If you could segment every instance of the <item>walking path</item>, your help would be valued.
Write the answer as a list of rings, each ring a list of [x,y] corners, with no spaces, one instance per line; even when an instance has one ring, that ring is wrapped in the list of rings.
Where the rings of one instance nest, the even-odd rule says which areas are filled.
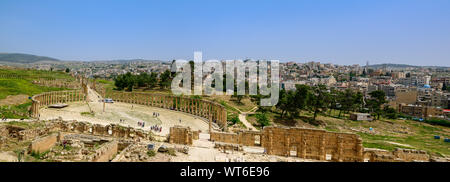
[[[259,107],[254,107],[254,108],[247,112],[243,112],[237,108],[234,108],[240,112],[240,113],[238,117],[241,122],[250,130],[254,131],[258,131],[258,129],[254,127],[251,123],[247,121],[246,116],[249,114],[254,114],[255,112],[258,108]]]

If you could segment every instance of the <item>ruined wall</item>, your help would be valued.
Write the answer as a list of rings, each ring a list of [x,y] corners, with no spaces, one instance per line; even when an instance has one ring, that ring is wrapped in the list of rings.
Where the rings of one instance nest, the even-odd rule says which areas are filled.
[[[263,133],[255,131],[240,131],[236,133],[218,132],[214,132],[210,133],[210,139],[213,141],[217,141],[226,143],[239,144],[247,146],[261,146],[261,140]]]
[[[58,136],[57,134],[53,134],[51,135],[39,138],[31,142],[29,150],[31,152],[37,152],[41,153],[49,150],[55,145],[58,140]]]
[[[170,128],[169,141],[169,143],[183,144],[186,145],[192,145],[193,143],[194,138],[197,138],[198,140],[198,132],[197,130],[196,135],[189,127],[175,126]]]
[[[322,160],[326,160],[328,155],[334,161],[363,161],[363,152],[362,141],[358,135],[354,134],[328,132],[323,130],[281,127],[265,127],[262,132],[248,131],[243,131],[236,133],[231,133],[215,132],[211,133],[211,140],[220,142],[238,144],[246,146],[261,146],[265,148],[267,154],[285,156],[296,156],[302,158]]]
[[[430,161],[431,159],[430,155],[427,152],[419,150],[397,148],[393,151],[379,150],[369,149],[364,152],[364,154],[365,158],[369,159],[369,162],[403,162],[424,161]]]
[[[363,161],[363,153],[362,140],[358,135],[354,134],[340,133],[328,132],[324,130],[308,129],[297,128],[265,127],[263,133],[262,144],[268,154],[290,156],[295,156],[303,158],[322,160],[326,160],[328,155],[330,155],[332,161]]]
[[[120,138],[125,139],[140,139],[153,140],[151,131],[145,131],[140,129],[136,129],[131,127],[126,127],[114,124],[104,125],[97,124],[93,124],[86,122],[68,121],[64,121],[60,119],[56,119],[54,120],[50,120],[53,126],[51,126],[52,130],[74,133],[80,133],[93,135],[98,136],[103,136]]]
[[[239,144],[239,138],[237,133],[218,132],[217,132],[210,132],[210,140],[215,141],[217,141],[225,143]]]
[[[112,98],[115,102],[121,102],[133,104],[137,104],[150,106],[179,111],[195,115],[209,120],[209,121],[217,124],[221,127],[226,131],[227,129],[227,115],[225,107],[217,103],[209,101],[204,100],[185,97],[150,93],[129,92],[107,91],[104,97],[108,98]],[[210,124],[210,131],[211,129],[211,123]]]
[[[131,127],[125,127],[118,125],[113,124],[107,125],[92,124],[87,122],[69,121],[65,121],[61,119],[52,119],[54,120],[49,120],[41,127],[30,129],[20,129],[22,128],[13,129],[17,127],[11,126],[0,126],[0,131],[2,131],[0,134],[5,135],[5,137],[12,137],[17,138],[20,140],[28,140],[33,139],[40,136],[44,136],[54,132],[64,132],[71,133],[86,134],[98,136],[113,137],[125,139],[140,139],[153,140],[153,137],[151,131],[145,131],[140,129],[136,129]],[[12,128],[11,133],[8,128]]]
[[[4,147],[3,146],[7,141],[7,139],[5,137],[1,136],[0,137],[0,148]]]
[[[393,155],[397,158],[401,159],[403,161],[408,161],[406,162],[415,161],[428,161],[430,160],[430,156],[428,155],[426,151],[417,150],[411,149],[403,149],[397,148],[393,151]]]
[[[118,152],[118,141],[113,141],[104,144],[98,149],[95,152],[91,158],[92,158],[91,162],[108,162],[114,158],[114,157]]]

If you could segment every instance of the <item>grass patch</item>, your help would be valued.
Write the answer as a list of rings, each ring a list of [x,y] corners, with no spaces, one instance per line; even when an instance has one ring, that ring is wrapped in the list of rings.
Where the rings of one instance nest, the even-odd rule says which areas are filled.
[[[41,160],[48,152],[49,154],[49,151],[46,151],[41,153],[37,151],[32,151],[30,155],[31,156],[35,159],[37,160]]]
[[[44,123],[36,122],[29,122],[15,121],[11,121],[4,124],[14,126],[16,126],[27,129],[30,129],[44,126]]]
[[[80,114],[83,116],[94,117],[95,115],[95,113],[91,112],[81,112]]]
[[[31,96],[44,92],[63,90],[66,90],[63,88],[57,88],[41,86],[33,84],[32,81],[40,78],[49,79],[56,79],[75,80],[70,75],[63,72],[59,72],[55,71],[54,72],[48,71],[35,70],[15,69],[0,69],[0,75],[4,74],[5,75],[17,75],[18,78],[0,78],[0,99],[4,99],[9,95],[16,95],[23,94]]]
[[[29,102],[22,104],[18,105],[6,106],[1,106],[0,109],[0,118],[3,117],[5,117],[11,119],[28,119],[30,114],[29,108],[30,108],[32,104],[31,102]]]
[[[168,154],[172,156],[176,156],[176,152],[174,148],[169,148],[168,150]]]

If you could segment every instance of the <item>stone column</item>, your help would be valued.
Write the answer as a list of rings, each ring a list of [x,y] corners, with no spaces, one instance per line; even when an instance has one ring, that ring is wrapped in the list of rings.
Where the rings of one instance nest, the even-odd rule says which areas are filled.
[[[337,141],[336,151],[334,155],[333,156],[333,161],[342,162],[343,146],[343,139],[341,135],[340,137],[339,133],[336,137]]]
[[[363,146],[363,142],[361,138],[357,137],[356,140],[356,153],[357,161],[360,162],[364,162],[364,156],[363,152],[364,150]]]
[[[209,117],[209,123],[208,121],[209,125],[209,132],[211,135],[212,129],[212,118],[210,114]]]
[[[269,155],[273,154],[273,133],[270,129],[268,132],[267,141],[268,139],[267,146],[265,146],[266,152]]]
[[[285,141],[285,149],[287,149],[285,152],[285,154],[288,158],[290,155],[290,139],[288,134],[286,134],[284,135]]]
[[[320,149],[319,154],[319,160],[326,160],[326,152],[325,148],[326,142],[326,132],[323,132],[321,136],[320,137],[320,146],[319,151]]]
[[[301,149],[300,148],[301,152],[300,157],[302,158],[306,158],[306,146],[307,148],[306,137],[304,131],[302,131],[301,136],[301,141],[300,145]]]

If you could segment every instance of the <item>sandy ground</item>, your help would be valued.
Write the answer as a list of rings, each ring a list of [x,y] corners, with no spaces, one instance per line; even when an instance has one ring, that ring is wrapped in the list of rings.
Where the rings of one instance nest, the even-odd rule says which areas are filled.
[[[15,153],[11,151],[7,151],[5,152],[0,152],[0,162],[16,162],[18,159]]]
[[[9,105],[18,105],[26,103],[28,100],[28,96],[26,95],[20,94],[22,95],[10,95],[5,98],[0,100],[0,106]]]
[[[111,123],[140,128],[146,130],[150,130],[150,127],[154,125],[162,126],[162,131],[154,133],[158,135],[167,135],[171,127],[175,125],[188,126],[193,130],[200,130],[203,132],[207,132],[208,128],[208,124],[202,119],[196,116],[176,111],[147,106],[122,103],[109,103],[105,104],[105,112],[103,112],[103,103],[98,101],[95,102],[89,102],[89,105],[84,102],[69,103],[68,107],[60,109],[48,108],[42,108],[40,113],[40,119],[43,120],[53,119],[61,117],[65,120],[70,120],[85,121],[98,124],[111,124]],[[94,116],[86,114],[80,114],[83,112],[90,112],[90,107],[94,113]],[[143,128],[138,125],[138,122],[145,122],[145,127]],[[154,112],[160,113],[159,117],[153,117]],[[125,121],[120,122],[121,119]]]

